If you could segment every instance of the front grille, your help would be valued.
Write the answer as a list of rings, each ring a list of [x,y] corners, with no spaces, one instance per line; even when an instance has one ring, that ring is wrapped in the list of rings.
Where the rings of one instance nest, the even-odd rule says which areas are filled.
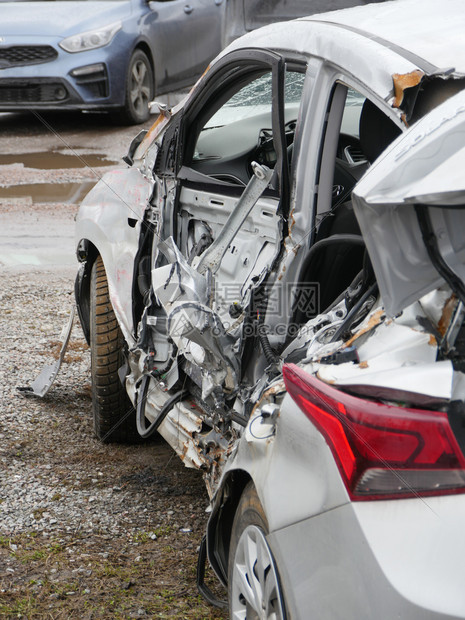
[[[35,84],[26,83],[22,84],[0,84],[0,104],[17,104],[38,103],[63,102],[69,96],[65,88],[61,83]]]
[[[48,62],[56,58],[58,54],[54,47],[44,45],[42,46],[20,46],[0,47],[0,68],[5,68],[24,65],[30,65]]]

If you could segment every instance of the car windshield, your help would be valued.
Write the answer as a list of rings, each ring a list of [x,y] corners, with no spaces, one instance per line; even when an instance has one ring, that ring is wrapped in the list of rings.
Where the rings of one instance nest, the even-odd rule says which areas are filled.
[[[239,91],[227,102],[222,107],[206,124],[204,129],[228,125],[233,122],[260,114],[270,109],[272,95],[271,74],[268,73],[253,81]],[[300,102],[304,78],[304,74],[293,72],[287,72],[285,83],[285,98],[286,104]]]

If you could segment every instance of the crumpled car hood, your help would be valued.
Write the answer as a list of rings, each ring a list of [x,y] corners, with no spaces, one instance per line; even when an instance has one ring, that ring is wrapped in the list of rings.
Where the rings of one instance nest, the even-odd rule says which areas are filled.
[[[389,149],[366,173],[353,192],[354,209],[375,271],[386,313],[392,317],[419,298],[441,285],[443,280],[431,262],[422,237],[414,206],[432,207],[430,216],[442,256],[461,279],[465,279],[465,183],[463,172],[465,168],[465,92],[461,91],[419,121],[393,143]]]

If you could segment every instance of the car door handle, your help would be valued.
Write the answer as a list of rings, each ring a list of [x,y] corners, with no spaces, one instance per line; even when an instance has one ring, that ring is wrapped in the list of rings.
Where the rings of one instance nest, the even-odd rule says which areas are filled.
[[[185,5],[184,10],[185,13],[187,14],[191,14],[193,11],[194,10],[192,6],[190,5]]]
[[[223,0],[215,0],[215,4],[216,6],[220,6],[222,4]]]

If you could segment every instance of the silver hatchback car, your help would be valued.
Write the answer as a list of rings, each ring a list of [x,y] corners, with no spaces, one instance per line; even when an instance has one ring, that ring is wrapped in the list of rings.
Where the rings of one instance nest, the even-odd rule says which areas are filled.
[[[79,270],[75,294],[82,326],[91,347],[95,431],[102,441],[125,440],[159,431],[188,466],[202,469],[211,499],[211,515],[202,552],[228,590],[231,618],[465,619],[465,535],[465,235],[465,16],[462,0],[399,0],[333,12],[266,27],[233,42],[213,63],[182,104],[170,111],[162,108],[151,130],[136,137],[127,153],[128,168],[108,173],[81,204],[76,227]],[[202,592],[219,604],[202,581],[202,561],[198,581]]]

